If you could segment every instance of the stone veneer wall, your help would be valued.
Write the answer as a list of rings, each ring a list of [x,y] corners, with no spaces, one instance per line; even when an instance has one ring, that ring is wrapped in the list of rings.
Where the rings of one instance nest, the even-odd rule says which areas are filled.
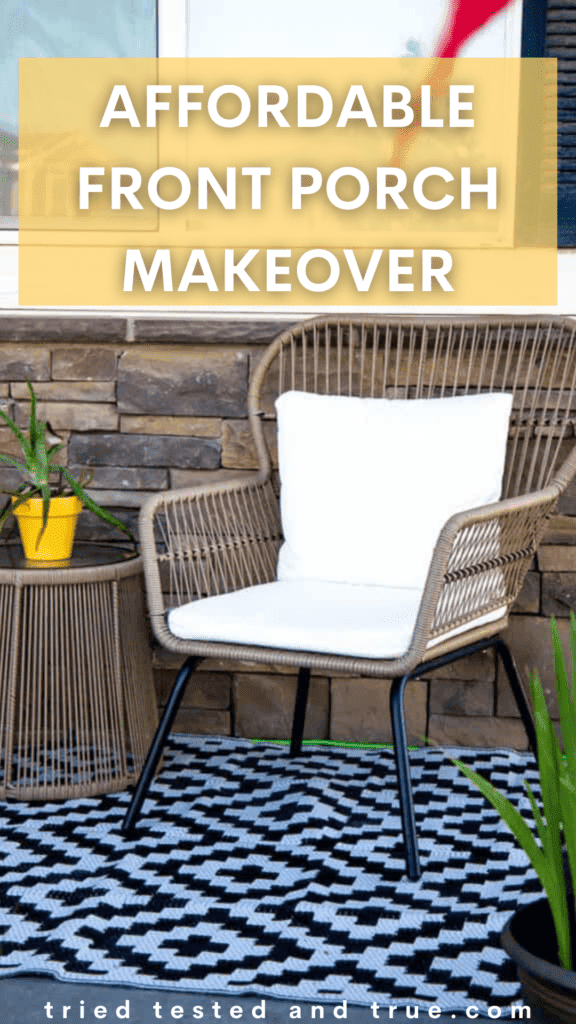
[[[183,318],[0,315],[0,404],[23,425],[29,408],[26,378],[33,380],[41,416],[66,444],[61,457],[71,469],[89,465],[94,472],[91,494],[135,527],[140,503],[151,492],[249,472],[257,467],[245,416],[249,377],[264,347],[287,322],[283,320],[240,320],[229,317]],[[425,735],[438,742],[525,748],[526,738],[507,683],[491,652],[446,667],[428,679],[410,683],[405,704],[411,743]],[[205,662],[190,686],[175,726],[181,731],[269,738],[289,736],[296,681],[293,672],[243,663]],[[528,577],[508,631],[508,639],[523,675],[537,666],[549,691],[552,678],[548,617],[554,613],[567,640],[569,609],[576,603],[576,489],[567,493]],[[335,676],[312,678],[306,736],[351,741],[390,741],[388,682]],[[153,654],[159,704],[165,700],[180,660],[157,648]],[[108,526],[83,511],[77,536],[94,539],[111,538]],[[8,468],[0,467],[0,489],[13,485],[19,477]],[[9,430],[0,426],[0,453],[14,451]]]

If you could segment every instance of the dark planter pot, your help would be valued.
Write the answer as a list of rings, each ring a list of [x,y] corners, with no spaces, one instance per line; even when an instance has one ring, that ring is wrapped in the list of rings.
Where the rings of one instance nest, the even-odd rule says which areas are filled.
[[[567,970],[559,965],[557,954],[557,944],[552,915],[546,899],[541,899],[524,907],[515,913],[503,931],[501,939],[502,944],[517,967],[518,977],[522,985],[524,1001],[532,1008],[537,1008],[545,1012],[546,1018],[534,1013],[532,1019],[550,1020],[550,1016],[565,1024],[576,1024],[576,970]],[[576,929],[572,913],[570,922],[573,947]]]

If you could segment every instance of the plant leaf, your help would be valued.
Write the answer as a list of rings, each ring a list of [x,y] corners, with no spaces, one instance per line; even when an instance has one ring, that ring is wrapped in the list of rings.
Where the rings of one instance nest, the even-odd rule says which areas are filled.
[[[13,419],[6,413],[0,409],[0,418],[3,419],[14,434],[21,445],[26,458],[28,460],[32,453],[32,448],[29,442]]]
[[[42,511],[42,525],[37,538],[35,547],[38,548],[41,539],[45,531],[48,522],[48,518],[51,495],[50,486],[46,483],[42,483],[39,488],[43,500]]]
[[[561,752],[553,725],[550,718],[544,694],[538,674],[534,673],[530,679],[530,686],[534,711],[537,742],[537,753],[543,808],[548,828],[547,835],[548,847],[545,851],[553,857],[558,870],[561,870],[561,817],[559,779],[564,770]]]
[[[47,455],[49,460],[53,458],[55,454],[56,454],[63,449],[64,445],[63,443],[59,443],[51,446],[47,449]]]
[[[48,456],[46,448],[45,434],[46,430],[46,422],[40,421],[37,425],[37,435],[35,448],[38,470],[38,482],[41,484],[48,481],[49,466],[48,465]]]
[[[571,967],[570,948],[569,923],[565,889],[557,875],[552,858],[546,856],[543,850],[539,848],[528,825],[516,807],[487,780],[458,760],[453,760],[459,769],[472,781],[489,801],[516,838],[521,847],[527,855],[542,884],[549,902],[554,922],[558,944],[558,951],[561,964],[568,969]]]
[[[570,942],[567,899],[562,854],[562,807],[560,791],[560,778],[566,772],[559,743],[549,713],[545,697],[538,674],[534,673],[529,680],[534,710],[537,745],[537,752],[542,801],[547,828],[544,849],[547,858],[550,875],[549,886],[546,890],[553,916],[557,935],[559,955],[563,965],[570,964]],[[556,667],[559,672],[559,660],[565,671],[563,650],[560,643],[560,649],[555,650]],[[561,674],[556,676],[557,688],[562,686]]]
[[[522,848],[529,858],[541,881],[541,871],[544,858],[543,852],[537,845],[530,829],[515,806],[488,781],[462,762],[456,759],[451,759],[469,780],[473,782],[481,792],[489,801],[515,836]]]
[[[542,844],[543,849],[545,849],[546,843],[546,828],[541,813],[534,796],[531,788],[527,780],[523,780],[527,791],[538,832],[539,837]]]
[[[560,788],[564,833],[568,859],[568,863],[572,880],[576,879],[576,789],[569,778],[565,777],[560,780],[561,783]],[[576,902],[576,894],[574,898]]]
[[[563,648],[556,621],[553,617],[551,621],[552,641],[552,646],[561,731],[564,751],[571,774],[576,770],[576,710],[574,706],[573,695],[568,680]],[[572,626],[571,637],[571,647],[574,652],[574,637]]]
[[[561,795],[564,831],[564,837],[565,841],[574,897],[574,909],[576,915],[576,764],[567,756],[565,773],[561,780]],[[572,686],[570,694],[570,702],[569,714],[574,712],[574,696],[576,685],[576,617],[571,610],[570,615],[570,643],[572,666]],[[571,798],[566,797],[568,792]]]
[[[86,507],[110,525],[112,525],[126,533],[132,542],[136,544],[135,538],[131,530],[123,523],[106,510],[97,504],[84,490],[71,474],[66,467],[57,466],[56,469],[62,472],[65,478],[73,491]]]
[[[90,485],[93,479],[94,475],[94,470],[86,468],[82,468],[79,475],[78,482],[80,486],[84,488]]]
[[[0,462],[13,466],[23,472],[27,472],[27,468],[26,465],[20,462],[13,457],[0,454]]]
[[[37,408],[36,397],[31,382],[27,378],[26,383],[31,397],[31,401],[29,417],[29,434],[30,444],[33,449],[36,449],[37,437],[37,425],[36,412]]]
[[[26,502],[35,493],[36,489],[32,487],[24,493],[19,495],[15,500],[10,499],[0,516],[0,527],[4,523],[7,518],[22,504]]]

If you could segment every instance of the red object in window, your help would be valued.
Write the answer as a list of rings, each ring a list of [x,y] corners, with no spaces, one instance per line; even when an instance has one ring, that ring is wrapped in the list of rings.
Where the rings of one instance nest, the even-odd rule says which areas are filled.
[[[513,0],[450,0],[449,10],[443,30],[433,56],[431,68],[423,84],[431,85],[437,100],[447,93],[454,66],[454,60],[462,45],[494,15],[509,5]],[[391,166],[402,167],[407,151],[411,146],[419,131],[419,117],[416,117],[411,127],[397,129],[395,133]],[[415,99],[413,106],[415,113],[419,112],[419,100]]]
[[[462,45],[494,15],[506,7],[512,0],[451,0],[449,14],[441,36],[433,56],[440,58],[451,58],[456,56]]]

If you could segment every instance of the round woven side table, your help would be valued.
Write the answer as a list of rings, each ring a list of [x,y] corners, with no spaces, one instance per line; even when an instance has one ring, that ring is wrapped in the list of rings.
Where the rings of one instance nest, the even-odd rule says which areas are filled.
[[[62,799],[115,792],[136,782],[158,721],[152,673],[152,661],[145,616],[141,559],[125,546],[76,542],[72,558],[60,563],[27,563],[19,544],[0,545],[0,797],[27,800]]]

